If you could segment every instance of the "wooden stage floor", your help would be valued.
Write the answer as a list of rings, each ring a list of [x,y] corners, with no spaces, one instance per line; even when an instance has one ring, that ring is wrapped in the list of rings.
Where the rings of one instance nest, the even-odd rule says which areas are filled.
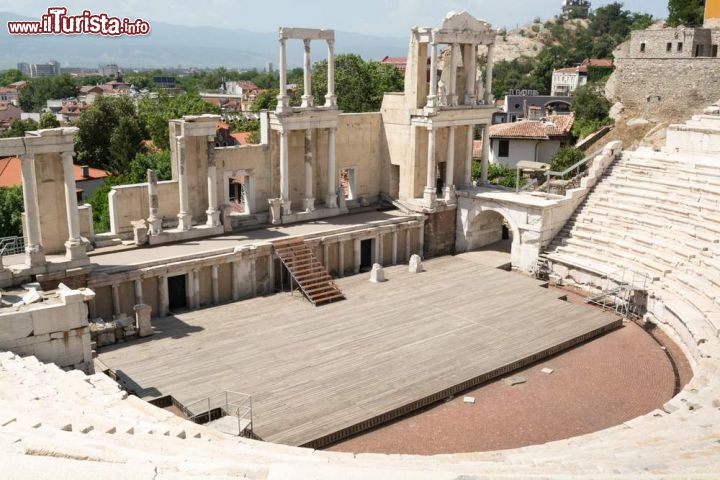
[[[318,445],[346,435],[497,376],[620,325],[617,317],[588,307],[564,302],[534,279],[494,268],[477,253],[428,260],[422,274],[409,274],[405,265],[385,268],[387,283],[371,284],[367,273],[338,280],[348,300],[317,308],[297,295],[275,295],[153,320],[157,333],[151,338],[100,349],[99,358],[144,399],[170,395],[185,404],[229,390],[252,394],[255,433],[264,440],[292,445]]]

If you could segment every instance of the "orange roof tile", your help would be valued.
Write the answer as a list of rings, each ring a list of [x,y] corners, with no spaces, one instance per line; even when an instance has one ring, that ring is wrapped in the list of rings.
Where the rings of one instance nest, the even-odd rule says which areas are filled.
[[[21,162],[18,157],[0,158],[0,187],[12,187],[21,185]],[[93,168],[89,168],[89,175],[86,177],[82,176],[82,167],[78,165],[73,165],[75,181],[79,183],[83,181],[101,179],[110,176],[110,173],[104,170]]]
[[[252,134],[252,132],[235,132],[230,134],[231,137],[236,140],[239,145],[249,145],[250,143],[249,139]]]
[[[574,120],[574,113],[567,115],[551,115],[547,117],[545,121],[523,120],[517,122],[492,125],[490,128],[490,137],[495,138],[539,139],[544,140],[554,137],[567,135],[570,131]]]

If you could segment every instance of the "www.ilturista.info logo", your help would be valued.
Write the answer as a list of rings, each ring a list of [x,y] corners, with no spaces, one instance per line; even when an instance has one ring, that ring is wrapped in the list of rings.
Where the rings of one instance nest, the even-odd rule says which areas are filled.
[[[11,35],[19,35],[66,34],[66,35],[85,34],[109,36],[132,35],[147,35],[150,31],[150,24],[142,19],[131,20],[127,18],[121,18],[110,16],[105,13],[93,14],[88,10],[84,10],[81,15],[67,15],[66,7],[52,7],[47,9],[47,14],[43,15],[40,21],[7,21],[8,31]]]

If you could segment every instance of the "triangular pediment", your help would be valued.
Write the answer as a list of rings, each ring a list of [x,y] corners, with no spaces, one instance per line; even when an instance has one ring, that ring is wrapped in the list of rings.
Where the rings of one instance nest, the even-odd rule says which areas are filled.
[[[457,12],[451,11],[446,16],[442,25],[442,30],[447,31],[470,31],[479,32],[492,30],[492,26],[487,22],[477,19],[466,11]]]

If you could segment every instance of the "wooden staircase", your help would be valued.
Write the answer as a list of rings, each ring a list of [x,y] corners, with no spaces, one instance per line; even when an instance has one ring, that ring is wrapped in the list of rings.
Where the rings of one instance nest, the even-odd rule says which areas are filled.
[[[305,243],[301,238],[272,242],[276,253],[307,299],[316,306],[345,299],[344,295],[334,282],[324,266],[315,256],[311,249]]]

